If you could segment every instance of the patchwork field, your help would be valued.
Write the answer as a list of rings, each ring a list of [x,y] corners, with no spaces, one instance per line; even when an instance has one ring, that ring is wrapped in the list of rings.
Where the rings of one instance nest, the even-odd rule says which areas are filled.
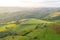
[[[7,23],[4,25],[1,24],[0,27],[0,40],[60,40],[60,24],[59,26],[57,22],[43,21],[45,20],[36,19],[30,18],[32,19],[24,19],[20,20],[17,22],[11,22]]]

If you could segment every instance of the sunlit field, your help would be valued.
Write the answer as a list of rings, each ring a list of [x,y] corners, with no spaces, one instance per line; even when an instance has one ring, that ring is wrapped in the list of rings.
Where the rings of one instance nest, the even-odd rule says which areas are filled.
[[[52,7],[51,10],[48,10],[49,8],[46,9],[45,8],[42,8],[40,10],[37,8],[32,10],[31,9],[28,9],[28,10],[23,10],[23,11],[15,11],[15,12],[2,12],[2,13],[0,13],[0,40],[60,40],[60,12],[56,11],[56,9],[58,10],[56,7],[55,9],[52,10]],[[45,9],[45,10],[44,9]],[[11,10],[10,11],[11,11]],[[44,10],[44,11],[43,10]],[[59,10],[60,11],[60,10]]]

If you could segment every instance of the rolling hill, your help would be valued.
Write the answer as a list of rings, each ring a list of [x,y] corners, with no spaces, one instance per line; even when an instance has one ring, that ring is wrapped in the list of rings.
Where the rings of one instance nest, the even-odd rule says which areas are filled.
[[[60,10],[59,11],[60,8],[25,8],[13,7],[0,7],[1,11],[0,9],[0,22],[4,22],[15,21],[13,20],[17,21],[15,20],[25,19],[32,18],[36,18],[40,19],[44,18],[49,15],[53,12],[59,12]]]
[[[4,31],[1,31],[0,29],[0,36],[0,40],[60,40],[60,35],[56,33],[56,31],[51,27],[53,23],[54,25],[54,22],[50,22],[38,19],[30,18],[32,19],[23,19],[18,21],[21,23],[17,24],[16,24],[13,22],[1,27],[0,28],[1,29]],[[4,30],[1,28],[5,28],[5,30]],[[27,21],[26,22],[26,20],[27,20]],[[57,24],[56,23],[56,25],[57,25]]]
[[[0,7],[0,40],[60,40],[60,8],[26,8],[12,7]]]
[[[50,20],[54,20],[52,21],[56,20],[60,20],[60,12],[54,12],[50,14],[46,17],[45,18]]]

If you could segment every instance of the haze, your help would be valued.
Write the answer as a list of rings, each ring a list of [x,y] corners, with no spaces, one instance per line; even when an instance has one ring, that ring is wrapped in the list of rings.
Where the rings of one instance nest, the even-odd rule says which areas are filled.
[[[0,0],[0,7],[60,7],[60,0]]]

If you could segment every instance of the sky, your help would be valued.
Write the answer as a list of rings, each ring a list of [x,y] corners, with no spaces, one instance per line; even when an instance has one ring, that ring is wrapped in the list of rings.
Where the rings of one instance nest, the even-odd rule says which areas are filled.
[[[60,7],[60,0],[0,0],[0,7]]]

